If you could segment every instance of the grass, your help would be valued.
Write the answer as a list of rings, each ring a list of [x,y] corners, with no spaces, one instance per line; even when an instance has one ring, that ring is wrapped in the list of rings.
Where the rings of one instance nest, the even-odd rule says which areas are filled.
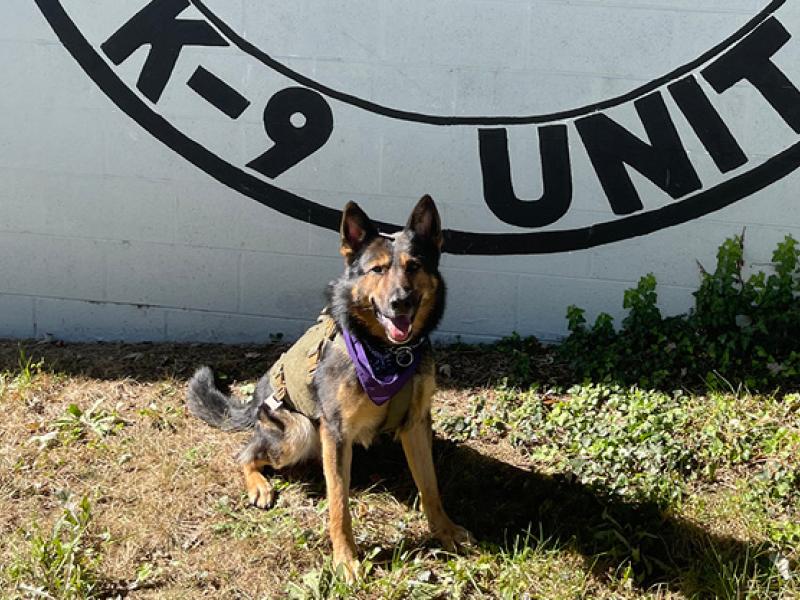
[[[299,467],[276,478],[280,502],[269,512],[249,508],[233,458],[247,434],[223,434],[188,416],[183,405],[184,382],[198,364],[214,364],[230,384],[245,393],[283,348],[278,344],[262,347],[30,343],[0,342],[0,437],[0,597],[257,598],[800,598],[800,394],[756,396],[743,391],[669,392],[577,382],[546,348],[452,346],[439,350],[440,388],[435,401],[435,457],[446,506],[454,519],[473,530],[480,543],[461,555],[449,555],[430,540],[400,448],[389,439],[354,455],[352,509],[365,577],[351,587],[331,568],[323,481],[318,465]]]

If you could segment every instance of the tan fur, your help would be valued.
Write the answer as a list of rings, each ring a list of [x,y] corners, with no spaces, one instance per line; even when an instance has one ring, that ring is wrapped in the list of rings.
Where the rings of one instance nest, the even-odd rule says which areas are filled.
[[[274,494],[274,490],[272,486],[260,471],[263,467],[268,465],[269,461],[263,460],[261,461],[253,461],[243,465],[243,470],[247,492],[250,503],[262,509],[271,507],[274,503],[275,498]]]
[[[281,469],[304,461],[311,458],[317,458],[320,454],[320,443],[319,432],[312,422],[305,416],[299,413],[285,411],[280,415],[284,425],[284,436],[280,455],[273,459],[271,466],[276,469]]]
[[[334,564],[343,568],[347,577],[352,578],[358,573],[357,550],[352,531],[352,521],[349,509],[350,472],[352,459],[352,444],[343,444],[340,452],[337,448],[337,441],[334,433],[330,431],[326,425],[322,424],[320,428],[320,434],[322,446],[322,459],[327,491],[327,495],[329,507],[329,533],[332,543]]]

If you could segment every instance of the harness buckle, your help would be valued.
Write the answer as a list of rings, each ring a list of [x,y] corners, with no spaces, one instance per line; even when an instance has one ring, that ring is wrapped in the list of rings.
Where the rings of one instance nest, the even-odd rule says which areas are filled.
[[[276,411],[282,407],[284,403],[282,401],[276,400],[273,393],[268,396],[263,402],[268,406],[271,411]]]

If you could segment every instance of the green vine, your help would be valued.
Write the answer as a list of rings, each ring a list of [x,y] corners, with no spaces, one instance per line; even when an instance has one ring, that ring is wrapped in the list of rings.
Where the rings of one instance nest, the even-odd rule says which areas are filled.
[[[752,391],[796,388],[800,382],[800,253],[796,240],[789,235],[774,249],[771,270],[750,272],[744,262],[744,235],[726,239],[718,249],[716,267],[712,273],[701,268],[701,283],[694,295],[694,308],[684,315],[664,318],[657,306],[656,278],[652,273],[642,277],[635,288],[625,291],[623,306],[628,312],[619,329],[615,329],[612,317],[605,313],[600,314],[592,325],[587,324],[584,310],[575,306],[566,309],[570,334],[558,351],[579,376],[591,380],[672,389],[682,386],[746,387]]]

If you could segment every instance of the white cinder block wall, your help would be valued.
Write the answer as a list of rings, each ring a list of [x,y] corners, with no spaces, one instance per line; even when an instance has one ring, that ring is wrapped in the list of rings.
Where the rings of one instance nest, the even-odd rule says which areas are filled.
[[[296,337],[321,309],[324,285],[341,270],[336,233],[319,225],[352,198],[381,222],[402,223],[420,194],[433,194],[448,229],[474,233],[474,247],[455,235],[442,265],[451,291],[442,333],[480,341],[519,332],[553,340],[566,333],[565,310],[569,303],[621,316],[623,291],[648,271],[658,276],[661,307],[669,315],[687,310],[698,281],[697,261],[711,267],[719,242],[746,227],[746,257],[765,266],[776,243],[788,233],[800,238],[798,130],[800,71],[800,11],[796,3],[747,0],[495,0],[391,1],[161,0],[6,0],[0,7],[0,319],[0,337],[52,337],[70,340],[264,341],[277,332]],[[605,191],[576,123],[600,115],[653,147],[652,128],[678,136],[655,157],[652,178],[633,166],[624,167],[642,205],[638,210],[611,208],[621,200]],[[322,128],[320,148],[291,165],[266,174],[248,163],[274,146],[264,128],[264,106],[288,88],[305,88],[287,106]],[[503,178],[503,168],[481,165],[480,130],[506,131],[513,193],[521,200],[504,220],[489,207],[504,200],[484,190],[485,179]],[[541,153],[563,171],[563,155],[539,146],[542,130],[566,133],[569,155],[567,178],[544,181]],[[683,112],[668,85],[691,76],[712,112]],[[188,84],[200,67],[215,77],[204,96],[224,98],[215,105]],[[637,114],[635,101],[648,93],[661,99],[667,114]],[[594,159],[619,159],[622,138],[605,135]],[[548,220],[524,203],[543,197],[543,203],[570,202]],[[180,38],[174,19],[194,20],[201,37]],[[732,157],[731,138],[746,158],[720,169],[714,151]],[[163,49],[169,34],[183,44],[174,66]],[[720,92],[705,67],[737,76]],[[135,20],[138,13],[167,25],[158,33]],[[287,118],[274,106],[268,120],[277,127]],[[731,135],[727,139],[708,114],[716,114]],[[282,146],[291,156],[298,144],[290,139]],[[664,162],[683,155],[685,168]],[[516,241],[522,234],[537,234],[529,244]],[[484,153],[494,161],[499,149],[487,146]],[[706,130],[692,128],[692,115]],[[329,137],[323,121],[330,110]],[[686,161],[697,182],[686,176]]]

